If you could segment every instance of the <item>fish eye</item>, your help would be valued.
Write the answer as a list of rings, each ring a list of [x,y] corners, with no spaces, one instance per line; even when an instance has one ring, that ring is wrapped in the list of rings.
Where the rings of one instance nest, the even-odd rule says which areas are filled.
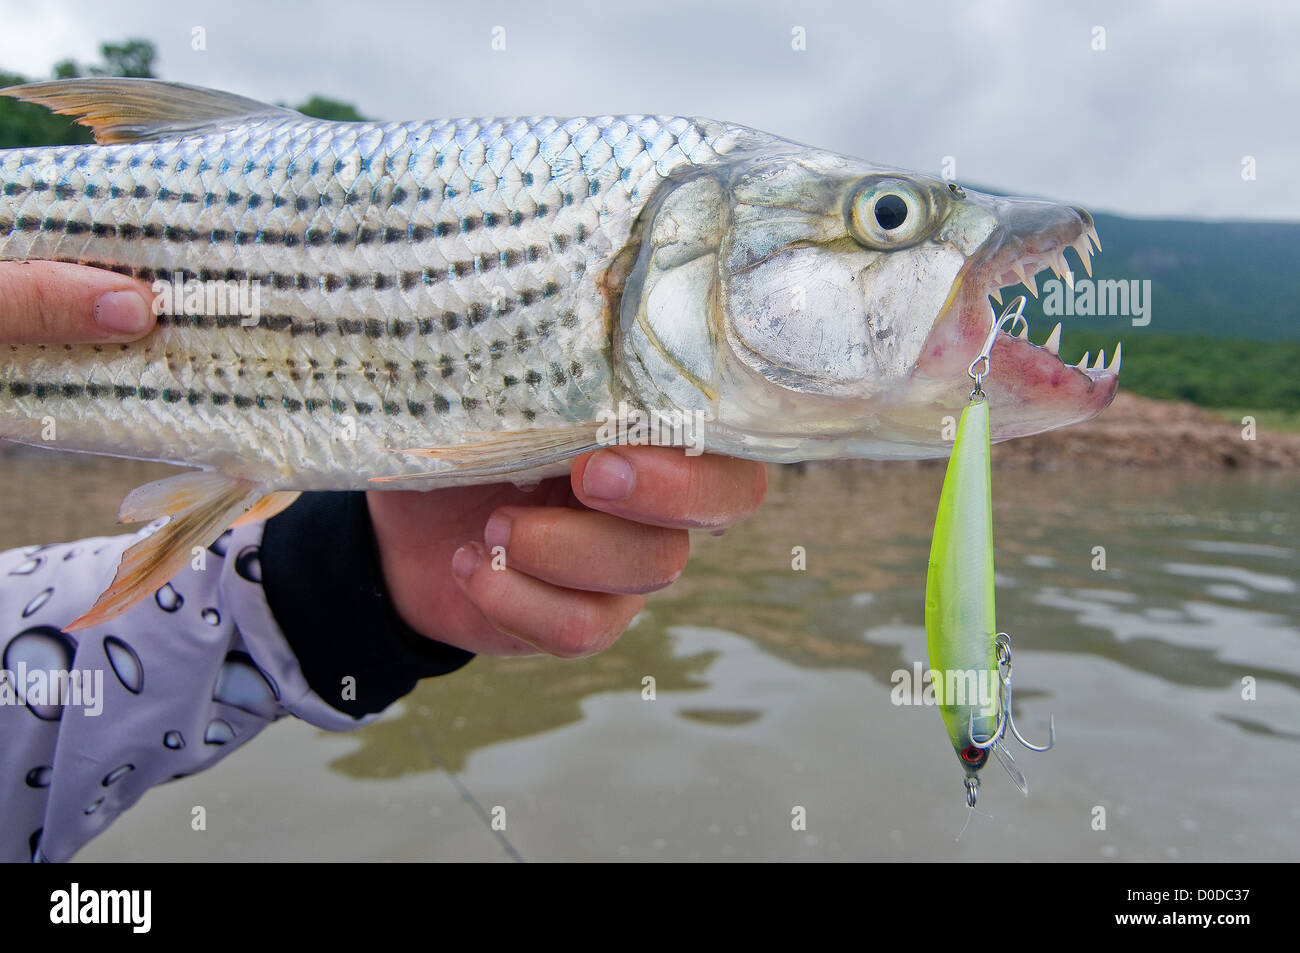
[[[906,203],[899,195],[892,193],[886,193],[876,199],[873,210],[874,216],[878,224],[887,231],[891,231],[903,225],[908,215],[908,208]]]
[[[982,764],[987,752],[972,745],[963,749],[960,753],[960,757],[964,762],[973,766]]]
[[[858,242],[868,248],[886,250],[902,247],[913,243],[928,234],[933,216],[930,202],[917,188],[904,180],[891,177],[874,177],[862,183],[851,193],[847,202],[846,216],[851,234]]]

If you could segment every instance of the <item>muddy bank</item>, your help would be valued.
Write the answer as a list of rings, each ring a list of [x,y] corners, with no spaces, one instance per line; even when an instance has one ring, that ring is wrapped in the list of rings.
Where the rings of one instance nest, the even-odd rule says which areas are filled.
[[[1300,435],[1255,426],[1254,439],[1246,439],[1241,422],[1228,422],[1212,412],[1188,403],[1154,400],[1120,392],[1111,406],[1096,419],[1059,431],[1011,441],[993,447],[994,464],[999,467],[1041,469],[1179,468],[1183,469],[1300,468]]]

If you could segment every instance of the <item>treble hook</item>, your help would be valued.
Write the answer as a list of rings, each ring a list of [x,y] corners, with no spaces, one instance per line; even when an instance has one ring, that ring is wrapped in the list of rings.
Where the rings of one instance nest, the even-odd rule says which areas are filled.
[[[1015,725],[1012,704],[1012,666],[1010,637],[1005,633],[999,633],[996,638],[999,662],[1005,659],[1005,670],[1000,676],[1004,686],[1007,723],[1016,739],[1028,749],[1039,752],[1050,750],[1055,744],[1054,714],[1049,715],[1049,741],[1044,747],[1033,744],[1026,740]]]
[[[1024,738],[1015,725],[1012,707],[1013,696],[1012,683],[1012,664],[1011,641],[1008,633],[1002,632],[995,636],[996,655],[1001,685],[999,689],[999,718],[992,736],[981,742],[974,739],[973,720],[973,708],[969,714],[968,729],[971,746],[981,750],[992,748],[1003,740],[1008,729],[1022,745],[1033,751],[1044,752],[1055,746],[1054,714],[1049,716],[1049,742],[1043,746],[1035,745]]]
[[[1011,320],[1011,330],[1007,333],[1014,333],[1017,322],[1023,324],[1026,334],[1028,330],[1027,320],[1022,313],[1027,303],[1026,297],[1021,295],[1012,300],[998,317],[994,320],[980,353],[969,366],[968,374],[975,383],[975,387],[971,395],[972,399],[982,395],[982,380],[988,375],[991,365],[990,355],[998,333],[1006,321]],[[977,372],[976,368],[982,364],[982,369]]]
[[[1000,709],[999,718],[994,731],[990,737],[984,741],[977,741],[974,737],[973,720],[974,710],[969,711],[968,726],[968,732],[971,746],[981,750],[991,749],[1003,739],[1008,725],[1007,709],[1004,703],[1005,693],[1000,687],[999,692],[999,703]]]

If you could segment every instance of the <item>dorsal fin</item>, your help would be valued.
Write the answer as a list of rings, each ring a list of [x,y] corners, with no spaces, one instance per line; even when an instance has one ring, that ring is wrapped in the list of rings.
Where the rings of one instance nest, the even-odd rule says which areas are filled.
[[[42,105],[59,114],[73,116],[79,124],[89,127],[100,144],[145,142],[204,133],[213,129],[266,118],[302,117],[296,112],[220,91],[151,79],[110,77],[89,77],[27,84],[0,89],[0,95]]]

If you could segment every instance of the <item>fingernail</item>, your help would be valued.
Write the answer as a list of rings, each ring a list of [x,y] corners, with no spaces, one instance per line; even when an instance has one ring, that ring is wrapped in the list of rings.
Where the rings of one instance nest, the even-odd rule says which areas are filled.
[[[453,556],[451,568],[454,576],[463,583],[474,573],[481,563],[483,556],[482,547],[476,543],[470,543],[459,548]]]
[[[101,328],[114,334],[139,334],[147,328],[150,322],[150,313],[148,305],[139,293],[132,291],[117,291],[104,294],[98,298],[94,306],[94,319]]]
[[[626,460],[616,452],[609,450],[603,450],[596,453],[588,463],[583,476],[583,488],[586,495],[595,499],[615,501],[628,499],[634,487],[635,473]]]
[[[511,521],[509,517],[503,514],[497,513],[492,516],[487,523],[484,532],[484,541],[489,550],[498,547],[506,548],[510,535]]]

